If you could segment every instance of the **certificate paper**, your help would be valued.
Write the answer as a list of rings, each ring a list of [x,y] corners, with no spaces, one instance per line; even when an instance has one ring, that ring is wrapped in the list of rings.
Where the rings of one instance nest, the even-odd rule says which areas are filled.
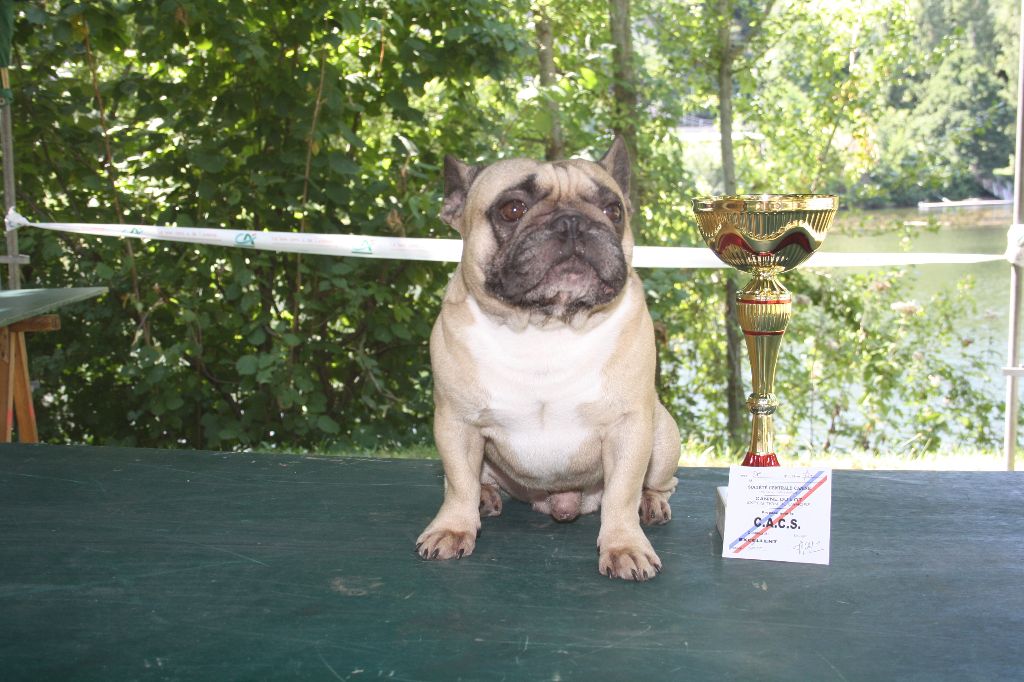
[[[831,487],[832,471],[827,468],[797,468],[732,466],[730,472],[723,540],[723,557],[828,564],[830,556]]]

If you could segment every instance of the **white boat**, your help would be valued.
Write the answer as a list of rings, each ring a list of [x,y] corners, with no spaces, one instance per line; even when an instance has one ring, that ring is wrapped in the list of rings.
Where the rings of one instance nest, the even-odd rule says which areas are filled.
[[[1012,200],[996,199],[984,199],[971,198],[957,201],[945,199],[937,202],[919,202],[918,205],[919,210],[926,210],[940,208],[981,207],[1006,206],[1012,205]]]

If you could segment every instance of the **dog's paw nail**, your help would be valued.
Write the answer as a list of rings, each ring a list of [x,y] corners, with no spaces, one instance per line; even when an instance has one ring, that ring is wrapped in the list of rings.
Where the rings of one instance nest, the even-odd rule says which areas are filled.
[[[640,577],[637,570],[635,569],[631,569],[631,571],[634,581],[639,582],[640,582]]]
[[[439,548],[435,548],[430,557],[431,560],[437,559],[438,555],[439,557],[440,550]]]
[[[459,558],[459,559],[463,558],[465,554],[465,550],[464,548],[460,548],[457,553],[457,558]]]

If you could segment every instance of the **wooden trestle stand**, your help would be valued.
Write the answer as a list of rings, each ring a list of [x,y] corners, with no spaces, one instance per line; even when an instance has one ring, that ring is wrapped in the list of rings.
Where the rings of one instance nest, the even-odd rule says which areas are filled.
[[[55,313],[37,316],[0,328],[0,442],[8,443],[12,441],[12,434],[16,418],[19,442],[36,444],[39,440],[31,392],[25,334],[29,332],[55,331],[60,329],[60,318]]]

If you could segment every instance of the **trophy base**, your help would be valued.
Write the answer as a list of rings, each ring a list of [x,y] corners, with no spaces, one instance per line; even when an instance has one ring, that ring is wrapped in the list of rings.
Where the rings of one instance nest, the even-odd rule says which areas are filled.
[[[742,466],[759,467],[776,467],[780,466],[775,453],[758,454],[753,452],[748,451],[745,458],[742,463]]]
[[[719,534],[724,538],[724,528],[728,494],[728,486],[720,486],[716,488],[716,524]],[[780,465],[774,453],[758,454],[752,452],[748,452],[742,464],[743,466],[758,467],[779,467]]]
[[[728,486],[720,486],[716,488],[716,525],[719,533],[724,539],[724,530],[725,518],[728,494]]]

